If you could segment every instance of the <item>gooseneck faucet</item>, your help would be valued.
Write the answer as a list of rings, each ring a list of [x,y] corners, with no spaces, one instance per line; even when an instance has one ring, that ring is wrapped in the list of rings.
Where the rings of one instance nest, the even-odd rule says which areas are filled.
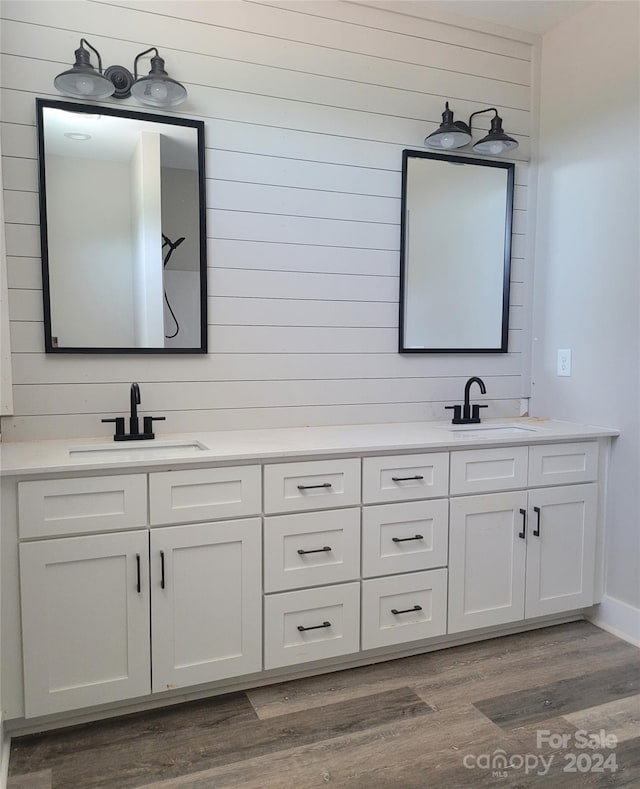
[[[141,404],[140,392],[138,383],[135,382],[131,384],[130,393],[130,435],[139,435],[139,427],[137,411],[137,405]]]
[[[470,389],[473,383],[477,383],[482,394],[486,394],[486,387],[483,381],[478,376],[473,376],[466,381],[464,392],[464,405],[445,406],[445,408],[454,410],[453,424],[467,424],[480,423],[479,409],[489,407],[485,404],[470,404]]]
[[[134,382],[130,388],[130,403],[129,434],[125,433],[125,417],[119,417],[100,420],[103,422],[111,422],[115,423],[115,433],[113,437],[115,441],[140,440],[149,440],[155,438],[152,428],[153,421],[165,421],[165,416],[159,417],[145,416],[143,422],[143,433],[139,429],[139,419],[137,410],[137,406],[141,404],[141,397],[138,383]]]

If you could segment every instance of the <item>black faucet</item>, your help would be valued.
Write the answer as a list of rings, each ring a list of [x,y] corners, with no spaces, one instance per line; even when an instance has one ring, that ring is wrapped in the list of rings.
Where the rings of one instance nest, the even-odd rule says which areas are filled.
[[[138,383],[135,382],[131,384],[130,393],[130,436],[139,435],[139,427],[137,411],[137,405],[141,404],[140,392]]]
[[[159,417],[145,416],[143,419],[143,433],[139,432],[139,420],[137,411],[137,407],[141,402],[140,390],[137,382],[131,383],[130,394],[130,413],[129,424],[130,432],[125,434],[125,417],[119,417],[108,419],[101,419],[103,423],[111,422],[115,423],[114,441],[137,440],[148,440],[156,438],[151,428],[153,421],[164,421],[166,417]]]
[[[479,377],[475,376],[468,379],[465,385],[464,396],[464,405],[445,406],[445,408],[454,410],[453,424],[469,424],[480,423],[479,409],[489,407],[485,404],[470,404],[470,388],[473,383],[477,383],[482,394],[486,394],[486,388],[484,382]]]

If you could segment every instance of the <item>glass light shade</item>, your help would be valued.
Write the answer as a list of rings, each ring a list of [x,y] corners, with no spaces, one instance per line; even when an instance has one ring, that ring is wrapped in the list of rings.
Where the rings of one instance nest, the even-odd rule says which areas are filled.
[[[112,83],[90,65],[80,65],[72,68],[56,76],[54,80],[54,87],[63,94],[71,97],[89,99],[102,99],[111,96],[115,89]]]

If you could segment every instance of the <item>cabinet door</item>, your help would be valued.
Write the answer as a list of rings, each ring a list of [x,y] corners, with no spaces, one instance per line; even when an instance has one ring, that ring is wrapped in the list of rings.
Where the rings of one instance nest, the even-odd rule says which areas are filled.
[[[529,493],[529,524],[527,544],[526,599],[525,613],[528,618],[586,607],[594,604],[594,596],[597,490],[596,484],[589,484],[537,490]]]
[[[21,583],[26,717],[49,714],[148,694],[150,690],[148,556],[148,530],[38,541],[20,544],[20,573]]]
[[[526,561],[526,535],[523,529],[528,496],[523,490],[505,493],[451,499],[450,510],[449,601],[448,632],[452,633],[517,621],[524,617],[525,565]]]
[[[261,522],[259,518],[162,528],[151,531],[151,564],[153,693],[201,683],[261,671]]]

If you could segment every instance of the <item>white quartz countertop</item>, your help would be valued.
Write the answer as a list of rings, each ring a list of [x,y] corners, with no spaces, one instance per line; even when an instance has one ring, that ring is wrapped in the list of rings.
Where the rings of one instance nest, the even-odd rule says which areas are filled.
[[[615,429],[531,417],[517,419],[485,420],[479,425],[454,426],[449,422],[422,422],[331,426],[173,434],[156,434],[155,440],[116,442],[103,438],[67,439],[4,443],[0,444],[0,463],[2,476],[33,475],[57,473],[190,467],[240,463],[354,455],[449,450],[477,447],[590,440],[619,435]]]

